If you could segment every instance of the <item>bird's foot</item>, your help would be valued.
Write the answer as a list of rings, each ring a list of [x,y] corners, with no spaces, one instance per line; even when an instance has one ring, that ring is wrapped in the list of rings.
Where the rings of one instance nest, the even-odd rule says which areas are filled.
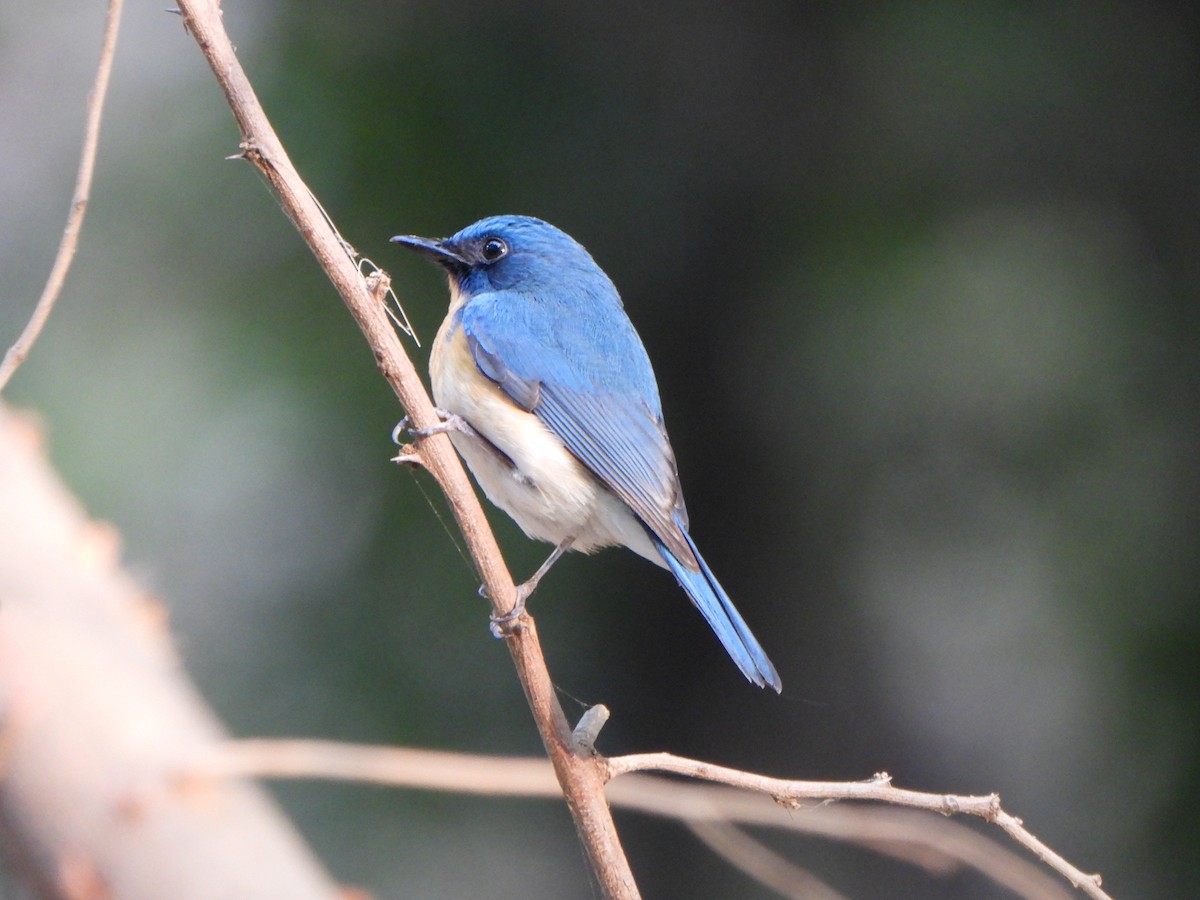
[[[492,615],[490,627],[493,635],[498,638],[510,636],[520,630],[521,625],[519,620],[524,616],[526,609],[526,601],[536,588],[543,577],[564,552],[569,549],[575,540],[574,535],[560,543],[531,578],[515,587],[516,602],[512,610],[502,615]],[[479,596],[489,599],[485,584],[479,588]]]
[[[417,428],[412,425],[410,417],[406,415],[395,427],[392,432],[392,441],[397,444],[401,444],[401,435],[406,433],[417,439],[423,439],[439,433],[446,433],[454,431],[474,437],[479,437],[474,429],[459,415],[437,407],[435,411],[440,420],[439,424],[428,428]]]
[[[526,615],[526,601],[536,588],[541,575],[545,570],[539,570],[534,577],[523,583],[515,586],[516,602],[512,609],[501,615],[491,614],[489,629],[495,638],[500,639],[513,635],[521,630],[522,624],[520,620]],[[479,594],[486,599],[489,595],[486,590],[486,586],[480,585]]]
[[[526,603],[527,593],[522,593],[523,585],[517,587],[517,601],[513,608],[506,613],[501,615],[492,614],[489,618],[489,628],[493,636],[498,639],[503,639],[518,633],[522,628],[522,619],[526,613]]]

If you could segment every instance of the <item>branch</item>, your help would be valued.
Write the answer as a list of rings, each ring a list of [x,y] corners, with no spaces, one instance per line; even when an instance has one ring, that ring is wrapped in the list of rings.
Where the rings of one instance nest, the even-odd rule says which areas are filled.
[[[839,805],[824,801],[802,810],[782,806],[768,796],[727,787],[691,784],[654,776],[633,774],[609,784],[609,797],[615,806],[660,815],[668,808],[674,816],[689,822],[724,821],[763,827],[775,827],[859,845],[937,874],[968,866],[1019,895],[1040,900],[1067,900],[1069,895],[1060,884],[1031,863],[984,836],[952,820],[903,807]]]
[[[52,269],[39,300],[24,330],[0,362],[0,392],[4,388],[16,370],[26,358],[49,316],[62,288],[74,257],[90,193],[103,108],[118,34],[123,0],[109,0],[106,22],[97,74],[87,102],[87,119],[81,156],[71,208]]]
[[[433,406],[410,359],[406,355],[377,295],[370,294],[346,247],[295,170],[258,101],[223,28],[219,8],[210,0],[179,0],[184,20],[220,83],[242,135],[241,154],[259,168],[364,333],[380,369],[417,428],[429,428],[438,423]],[[518,630],[506,640],[537,726],[580,836],[606,897],[635,899],[638,893],[603,792],[604,776],[600,764],[576,745],[553,688],[532,618],[525,615]],[[515,606],[515,588],[478,500],[445,434],[421,441],[414,451],[442,488],[498,617],[508,614]]]
[[[174,774],[196,755],[220,746],[228,737],[184,674],[166,629],[164,609],[118,566],[119,543],[111,526],[89,520],[45,460],[38,430],[0,404],[0,697],[0,850],[38,897],[155,900],[170,897],[235,897],[250,900],[332,900],[340,892],[288,821],[260,787],[240,777],[208,785],[202,790],[180,790]]]
[[[693,829],[706,824],[769,827],[856,844],[940,875],[964,867],[972,868],[1018,895],[1043,900],[1067,900],[1069,895],[1059,882],[1022,857],[953,820],[910,809],[822,804],[800,810],[795,802],[781,804],[771,795],[723,786],[700,785],[648,775],[630,774],[609,783],[605,792],[614,807],[681,821]],[[559,793],[549,764],[542,759],[489,756],[408,748],[355,745],[331,741],[259,739],[231,741],[196,759],[185,778],[248,776],[275,778],[316,778],[490,796],[558,797]],[[739,835],[736,848],[728,831],[707,831],[697,836],[709,844],[711,839],[723,841],[722,854],[749,875],[778,888],[787,876],[793,885],[805,883],[802,876],[788,877],[783,866],[768,860],[763,848],[749,849],[746,835]],[[773,785],[800,785],[846,789],[841,799],[873,789],[874,799],[886,803],[878,782],[825,784],[768,780]],[[887,787],[894,794],[925,796],[944,802],[944,795],[921,795]],[[648,757],[619,757],[609,761],[619,766]],[[828,793],[815,790],[806,799],[830,801]],[[760,777],[736,771],[738,777],[756,779]]]
[[[611,758],[606,761],[611,778],[629,772],[650,771],[668,772],[766,794],[782,805],[795,806],[805,801],[866,800],[931,811],[945,815],[970,814],[996,825],[1090,897],[1100,900],[1112,900],[1101,888],[1101,875],[1084,873],[1025,829],[1022,821],[1001,809],[999,794],[965,796],[926,793],[892,787],[890,776],[882,772],[865,782],[820,782],[777,779],[664,753],[647,753]]]

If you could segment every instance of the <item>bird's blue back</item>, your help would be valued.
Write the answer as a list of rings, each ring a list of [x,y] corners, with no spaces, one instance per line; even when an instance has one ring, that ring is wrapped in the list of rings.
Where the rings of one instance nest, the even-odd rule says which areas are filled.
[[[452,237],[447,243],[460,246],[492,235],[504,239],[510,248],[507,257],[492,266],[473,270],[459,285],[469,300],[458,313],[478,367],[519,405],[537,415],[579,459],[628,504],[648,527],[686,561],[692,557],[675,520],[688,524],[673,454],[663,425],[660,398],[650,361],[611,281],[582,246],[561,231],[535,218],[507,216],[484,219]]]
[[[643,345],[627,315],[615,286],[586,250],[570,236],[540,220],[521,216],[500,216],[483,219],[453,236],[447,243],[460,244],[495,234],[509,243],[510,256],[495,266],[473,270],[459,286],[472,300],[460,313],[468,334],[487,334],[498,347],[503,342],[503,361],[513,373],[527,379],[556,384],[574,391],[601,391],[641,401],[654,417],[661,418],[661,406],[655,376]]]

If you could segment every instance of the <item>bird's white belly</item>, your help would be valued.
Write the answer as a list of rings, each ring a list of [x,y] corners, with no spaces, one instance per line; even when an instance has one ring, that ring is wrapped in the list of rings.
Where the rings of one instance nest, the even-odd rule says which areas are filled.
[[[469,435],[451,431],[451,439],[489,500],[509,514],[530,537],[556,544],[574,537],[573,549],[588,552],[610,545],[624,545],[659,565],[664,565],[642,525],[629,508],[585,468],[536,416],[521,409],[477,368],[460,327],[446,341],[445,324],[432,347],[430,370],[435,403],[445,410],[459,415],[509,460],[498,457],[495,450]]]

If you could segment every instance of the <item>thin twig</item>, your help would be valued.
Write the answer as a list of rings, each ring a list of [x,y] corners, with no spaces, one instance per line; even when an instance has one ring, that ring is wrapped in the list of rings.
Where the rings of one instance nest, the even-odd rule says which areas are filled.
[[[882,802],[922,809],[946,815],[968,813],[992,821],[1000,808],[998,795],[959,796],[915,791],[893,787],[888,773],[878,773],[869,780],[858,782],[826,782],[779,779],[665,753],[645,753],[608,758],[606,762],[611,778],[634,772],[657,771],[680,775],[766,794],[783,804],[798,804],[804,801],[859,800]]]
[[[766,795],[720,785],[697,784],[645,774],[629,774],[607,785],[609,800],[615,807],[694,821],[709,819],[763,827],[780,828],[862,846],[939,876],[963,867],[973,868],[1018,896],[1042,900],[1068,900],[1070,894],[1058,880],[1028,860],[974,830],[946,817],[897,806],[819,802],[802,809],[785,808]]]
[[[605,760],[612,778],[625,773],[652,771],[667,772],[766,794],[783,804],[793,805],[808,801],[867,800],[932,811],[946,815],[969,814],[995,824],[1087,895],[1098,900],[1112,900],[1102,889],[1100,875],[1083,872],[1050,848],[1025,828],[1021,820],[1005,812],[1001,807],[999,795],[965,796],[938,794],[894,788],[887,773],[879,773],[867,782],[821,782],[778,779],[664,753],[628,755]]]
[[[791,900],[848,900],[844,895],[833,889],[810,872],[792,863],[734,825],[727,822],[705,821],[687,821],[687,826],[697,838],[714,852],[751,877]]]
[[[778,829],[856,844],[938,875],[966,867],[972,868],[1020,896],[1040,900],[1067,900],[1070,896],[1057,880],[1025,858],[954,820],[898,807],[818,804],[802,810],[788,809],[761,793],[634,773],[607,784],[606,793],[613,807],[681,821],[693,825],[699,822],[731,823]],[[548,763],[543,759],[502,757],[409,748],[355,745],[323,740],[260,739],[230,741],[196,763],[183,777],[254,776],[272,778],[315,778],[363,782],[416,789],[493,796],[558,797],[560,793]]]
[[[40,298],[25,328],[0,362],[0,392],[27,357],[50,314],[64,284],[76,251],[79,236],[89,199],[103,110],[119,28],[123,0],[109,0],[101,53],[96,77],[87,102],[87,118],[80,162],[71,207],[53,266]]]
[[[224,29],[218,7],[210,0],[179,0],[187,31],[194,37],[225,94],[242,135],[241,154],[262,172],[284,209],[341,296],[366,337],[380,369],[417,428],[429,428],[438,423],[433,405],[390,323],[385,305],[368,291],[361,273],[291,162],[258,101]],[[607,897],[631,900],[639,895],[603,792],[603,771],[594,756],[579,750],[553,688],[532,617],[525,616],[506,642],[540,734],[601,889]],[[442,487],[497,616],[504,616],[515,607],[516,595],[513,581],[470,483],[446,435],[435,435],[416,446],[415,454]]]

